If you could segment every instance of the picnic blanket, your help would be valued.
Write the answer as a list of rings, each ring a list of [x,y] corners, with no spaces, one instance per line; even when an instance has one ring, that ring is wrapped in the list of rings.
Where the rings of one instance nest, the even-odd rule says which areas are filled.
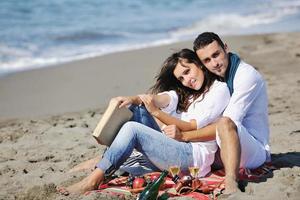
[[[207,176],[199,179],[200,183],[199,187],[193,189],[192,187],[183,187],[180,192],[176,192],[175,188],[176,184],[172,180],[170,177],[167,177],[164,184],[159,193],[159,196],[167,193],[169,197],[179,196],[183,196],[190,197],[195,199],[204,200],[213,200],[217,199],[220,194],[225,187],[224,183],[225,177],[225,173],[224,169],[214,171],[210,172]],[[100,185],[98,190],[90,191],[85,194],[88,195],[94,193],[102,193],[104,194],[118,197],[120,199],[125,199],[125,195],[137,195],[144,189],[142,188],[132,189],[127,183],[128,177],[119,177],[114,179],[113,179],[106,183]],[[239,180],[242,180],[250,182],[256,182],[263,181],[271,175],[272,171],[276,169],[271,163],[265,163],[265,164],[256,169],[252,169],[240,168],[239,173]],[[150,176],[151,173],[146,175]]]

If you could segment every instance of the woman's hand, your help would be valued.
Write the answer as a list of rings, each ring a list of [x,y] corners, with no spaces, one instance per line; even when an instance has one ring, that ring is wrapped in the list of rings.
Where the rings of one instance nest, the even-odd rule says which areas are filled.
[[[121,108],[131,104],[134,104],[138,97],[136,96],[117,96],[119,97],[115,97],[111,99],[111,102],[118,102],[119,106],[119,108]]]
[[[138,95],[138,96],[145,106],[148,111],[149,112],[154,116],[156,116],[156,114],[159,110],[159,108],[155,105],[154,100],[154,96],[149,94],[141,94],[143,95]]]
[[[175,126],[177,125],[170,125],[162,127],[162,131],[166,134],[167,137],[174,139],[178,141],[183,141],[182,138],[182,134],[180,130]]]

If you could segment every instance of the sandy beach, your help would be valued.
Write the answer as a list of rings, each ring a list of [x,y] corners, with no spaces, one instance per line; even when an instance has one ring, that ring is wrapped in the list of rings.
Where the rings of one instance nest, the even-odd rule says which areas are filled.
[[[109,197],[98,194],[83,196],[72,196],[65,197],[57,194],[55,188],[59,185],[67,185],[77,181],[87,175],[89,171],[67,173],[71,168],[81,162],[102,154],[104,146],[98,145],[91,135],[99,120],[110,98],[119,95],[132,95],[145,92],[151,86],[163,60],[171,53],[182,48],[192,48],[192,40],[168,45],[160,46],[112,54],[63,64],[56,66],[13,74],[0,78],[0,195],[0,199],[105,199]],[[300,60],[300,32],[280,33],[261,35],[237,36],[228,36],[223,38],[233,52],[237,52],[244,60],[257,68],[263,75],[268,85],[270,130],[270,140],[273,163],[280,168],[273,172],[273,176],[262,182],[256,183],[248,183],[244,192],[228,199],[299,199],[300,193]]]

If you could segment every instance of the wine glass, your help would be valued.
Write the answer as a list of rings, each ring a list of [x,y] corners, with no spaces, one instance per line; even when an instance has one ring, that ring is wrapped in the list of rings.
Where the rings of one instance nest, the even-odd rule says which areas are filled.
[[[173,182],[176,183],[178,181],[179,177],[178,175],[180,171],[180,167],[176,165],[171,166],[169,167],[169,171],[171,174],[173,178],[172,179]]]
[[[192,178],[195,179],[200,169],[198,168],[200,167],[195,166],[191,166],[190,168],[189,166],[189,171]]]

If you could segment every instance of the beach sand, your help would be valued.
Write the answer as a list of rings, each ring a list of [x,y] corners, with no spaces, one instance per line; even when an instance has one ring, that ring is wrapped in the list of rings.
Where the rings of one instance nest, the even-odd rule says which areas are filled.
[[[180,43],[113,54],[77,61],[48,68],[22,72],[0,78],[0,178],[0,199],[108,199],[108,196],[97,194],[85,196],[71,196],[65,197],[56,193],[55,186],[60,185],[67,185],[77,181],[88,174],[88,171],[73,173],[67,173],[71,168],[81,162],[102,154],[104,147],[97,144],[91,135],[103,112],[110,98],[119,95],[131,95],[145,92],[154,82],[154,77],[157,73],[163,60],[171,53],[182,48],[192,47],[192,40]],[[240,193],[228,199],[299,199],[300,193],[300,68],[300,33],[278,33],[276,34],[241,36],[232,36],[224,38],[231,50],[238,53],[244,60],[257,68],[267,81],[269,98],[270,134],[271,150],[274,162],[280,169],[273,171],[273,176],[264,181],[257,183],[247,183],[244,193]]]

